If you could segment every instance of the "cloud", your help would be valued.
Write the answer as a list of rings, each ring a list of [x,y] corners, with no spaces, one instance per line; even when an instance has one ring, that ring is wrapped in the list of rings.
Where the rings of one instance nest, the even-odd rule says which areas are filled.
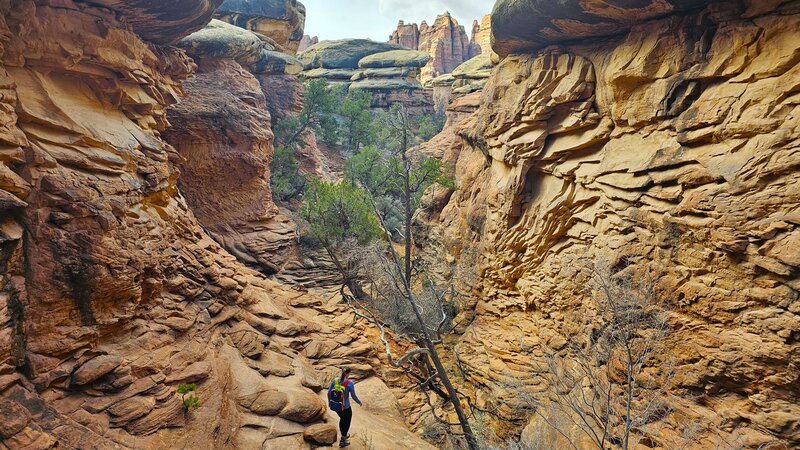
[[[333,39],[367,37],[380,41],[385,41],[396,27],[398,20],[419,23],[424,20],[431,24],[437,15],[449,11],[468,31],[474,19],[480,20],[483,15],[491,12],[494,0],[329,0],[301,0],[307,9],[306,34],[317,35],[322,39]]]
[[[421,2],[413,0],[379,0],[379,11],[384,17],[417,22],[424,20],[432,22],[436,16],[449,10],[455,17],[466,20],[479,19],[490,12],[494,3],[494,0],[438,0]]]

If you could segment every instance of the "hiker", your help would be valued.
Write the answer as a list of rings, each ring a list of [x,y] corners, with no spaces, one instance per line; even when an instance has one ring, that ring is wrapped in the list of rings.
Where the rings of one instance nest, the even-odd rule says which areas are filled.
[[[351,368],[343,368],[341,376],[333,379],[329,387],[328,392],[329,407],[340,417],[339,428],[341,434],[340,447],[345,447],[349,445],[349,430],[352,418],[352,412],[350,402],[351,397],[359,406],[363,406],[354,389],[354,382],[348,378]]]

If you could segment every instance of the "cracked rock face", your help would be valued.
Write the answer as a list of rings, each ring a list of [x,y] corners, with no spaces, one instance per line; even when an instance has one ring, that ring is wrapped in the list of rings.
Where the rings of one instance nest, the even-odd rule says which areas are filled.
[[[431,260],[446,251],[452,260],[477,249],[478,271],[472,297],[460,319],[464,333],[458,345],[460,358],[487,404],[499,406],[503,416],[526,425],[516,380],[525,380],[523,388],[533,394],[549,389],[538,373],[544,353],[561,350],[565,341],[586,340],[593,323],[594,302],[575,278],[575,260],[584,256],[654,272],[671,312],[673,332],[670,343],[676,361],[675,410],[656,441],[665,446],[695,419],[750,448],[776,440],[789,448],[800,443],[800,406],[792,394],[800,377],[795,356],[800,348],[800,181],[800,105],[798,101],[799,49],[800,16],[794,2],[746,2],[733,14],[720,3],[702,11],[627,23],[613,40],[579,43],[525,53],[518,50],[543,45],[541,30],[553,24],[542,2],[514,2],[516,10],[502,11],[513,3],[500,1],[494,15],[495,52],[508,55],[491,74],[477,112],[461,120],[459,143],[441,136],[441,154],[455,161],[456,184],[463,188],[433,204],[444,205],[418,217],[424,231],[418,249]],[[534,418],[529,431],[547,426]],[[513,35],[523,28],[537,32],[533,35]],[[677,2],[652,2],[656,5],[680,7]],[[591,18],[610,11],[590,10]],[[651,2],[625,2],[646,8]]]

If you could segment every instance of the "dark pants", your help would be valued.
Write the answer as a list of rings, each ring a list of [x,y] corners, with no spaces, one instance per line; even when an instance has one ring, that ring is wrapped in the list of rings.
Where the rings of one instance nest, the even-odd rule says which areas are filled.
[[[352,418],[352,408],[347,408],[343,410],[335,410],[336,414],[340,417],[339,428],[342,437],[347,436],[349,432],[350,427]]]

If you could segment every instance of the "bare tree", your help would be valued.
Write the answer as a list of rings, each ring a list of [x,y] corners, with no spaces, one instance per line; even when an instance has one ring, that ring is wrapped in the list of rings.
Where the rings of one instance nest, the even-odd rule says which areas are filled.
[[[597,307],[597,327],[586,340],[574,340],[559,354],[546,354],[541,372],[550,386],[546,398],[532,398],[532,403],[536,414],[576,450],[584,440],[576,438],[569,430],[577,428],[582,436],[600,450],[606,450],[612,446],[626,450],[635,446],[645,437],[641,428],[665,418],[671,411],[668,401],[668,389],[673,373],[673,365],[665,353],[666,338],[669,332],[667,315],[661,307],[653,279],[646,274],[637,274],[630,270],[615,272],[588,262],[584,271],[589,281],[590,291]]]

